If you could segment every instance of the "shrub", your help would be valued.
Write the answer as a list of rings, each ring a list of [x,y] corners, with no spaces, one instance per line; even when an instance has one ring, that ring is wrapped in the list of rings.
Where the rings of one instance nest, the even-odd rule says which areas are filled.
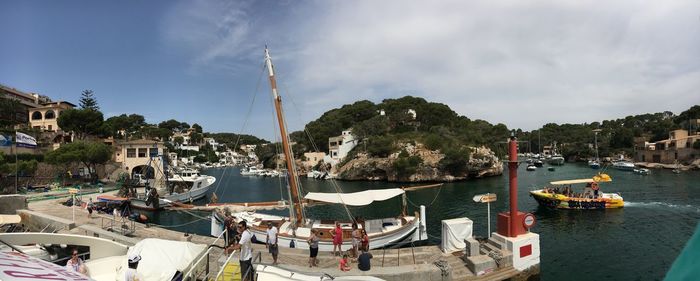
[[[397,174],[397,177],[401,179],[403,178],[407,178],[411,175],[415,173],[418,167],[423,161],[419,156],[409,156],[407,157],[399,157],[395,162],[394,160],[393,166]]]
[[[388,155],[392,153],[394,149],[394,145],[393,140],[389,137],[373,137],[369,139],[367,151],[371,156],[380,157],[388,157]]]
[[[469,156],[469,150],[465,148],[450,148],[445,150],[445,157],[439,161],[439,165],[442,170],[448,171],[451,175],[456,176],[461,175],[467,172],[468,168]]]

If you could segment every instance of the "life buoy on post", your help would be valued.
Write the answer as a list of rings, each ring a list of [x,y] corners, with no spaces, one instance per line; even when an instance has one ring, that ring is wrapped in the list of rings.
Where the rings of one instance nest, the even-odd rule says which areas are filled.
[[[596,191],[599,190],[599,187],[597,182],[593,182],[591,185],[591,188]]]

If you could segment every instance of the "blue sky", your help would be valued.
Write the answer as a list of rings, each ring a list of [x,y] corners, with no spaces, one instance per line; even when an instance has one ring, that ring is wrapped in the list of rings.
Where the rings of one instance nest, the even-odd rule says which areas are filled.
[[[137,112],[153,123],[172,118],[202,125],[206,131],[246,133],[272,139],[274,131],[268,81],[260,80],[264,44],[268,44],[275,62],[291,130],[297,130],[327,110],[365,98],[377,103],[383,99],[411,95],[446,104],[463,116],[530,130],[547,123],[581,123],[668,110],[678,113],[700,102],[700,18],[698,1],[617,1],[611,4],[594,1],[436,1],[191,1],[0,1],[0,83],[25,91],[48,95],[54,99],[76,102],[83,89],[93,89],[106,116]],[[251,115],[246,115],[255,95]],[[244,129],[244,119],[251,120]]]

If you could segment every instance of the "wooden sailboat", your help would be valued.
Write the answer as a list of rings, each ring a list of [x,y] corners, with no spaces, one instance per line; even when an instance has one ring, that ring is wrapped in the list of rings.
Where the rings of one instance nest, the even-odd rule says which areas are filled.
[[[352,226],[355,222],[360,229],[364,229],[369,236],[371,249],[380,248],[405,242],[427,240],[427,234],[425,220],[425,207],[421,205],[420,212],[411,216],[407,214],[405,189],[400,188],[373,190],[351,193],[309,193],[302,197],[301,190],[284,118],[281,98],[278,92],[275,78],[274,69],[267,47],[265,53],[265,63],[268,70],[270,84],[288,172],[288,185],[290,201],[290,217],[261,214],[253,212],[239,212],[234,214],[237,220],[245,220],[258,241],[265,241],[268,222],[272,223],[278,227],[279,232],[278,237],[279,245],[283,247],[310,248],[306,242],[313,228],[318,231],[320,251],[333,251],[331,232],[334,228],[335,222],[339,221],[342,229],[343,243],[343,249],[348,249],[352,243]],[[365,206],[377,201],[386,200],[403,195],[403,208],[397,217],[367,220],[361,220],[353,218],[347,206]],[[316,220],[307,218],[302,205],[307,202],[317,202],[343,205],[348,215],[344,220]]]

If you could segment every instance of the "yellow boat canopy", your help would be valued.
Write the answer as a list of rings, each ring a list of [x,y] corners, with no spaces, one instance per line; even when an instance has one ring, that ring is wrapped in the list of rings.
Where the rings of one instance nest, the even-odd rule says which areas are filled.
[[[566,180],[550,182],[550,184],[555,185],[561,185],[576,184],[582,183],[603,182],[608,182],[612,181],[611,177],[609,175],[601,173],[591,178],[587,179],[582,179]]]

